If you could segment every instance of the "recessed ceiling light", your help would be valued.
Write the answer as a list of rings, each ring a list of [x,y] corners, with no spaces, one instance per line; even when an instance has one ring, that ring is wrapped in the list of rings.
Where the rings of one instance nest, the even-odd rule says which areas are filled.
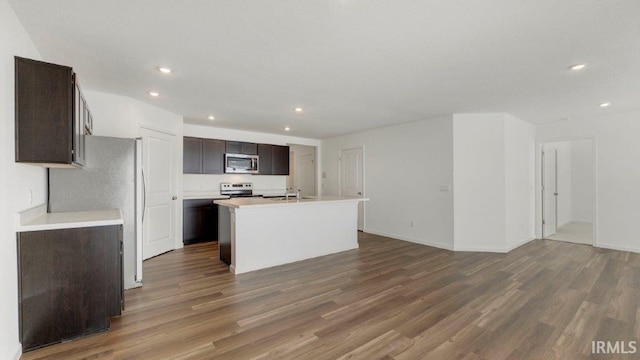
[[[209,116],[208,117],[209,120],[213,120],[216,118],[212,115],[211,115]]]
[[[158,70],[159,71],[162,73],[167,74],[171,73],[173,71],[169,68],[165,67],[159,67]]]
[[[284,130],[286,131],[290,131],[290,127],[285,127]]]
[[[609,102],[606,102],[602,103],[598,106],[603,107],[607,107],[611,105],[611,103]]]
[[[586,63],[582,63],[580,64],[576,64],[569,67],[570,70],[576,71],[583,70],[587,65]]]
[[[159,95],[159,93],[158,92],[150,91],[148,94],[153,97],[158,97]]]
[[[294,111],[298,113],[304,112],[302,111],[304,110],[300,107],[296,107],[295,109],[294,107]]]

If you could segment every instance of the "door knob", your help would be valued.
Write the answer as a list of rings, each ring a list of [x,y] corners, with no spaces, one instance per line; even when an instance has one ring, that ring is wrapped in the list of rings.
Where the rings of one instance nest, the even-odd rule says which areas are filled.
[[[362,194],[362,192],[359,192],[356,194],[361,196]]]
[[[177,200],[177,196],[172,196],[172,200]]]

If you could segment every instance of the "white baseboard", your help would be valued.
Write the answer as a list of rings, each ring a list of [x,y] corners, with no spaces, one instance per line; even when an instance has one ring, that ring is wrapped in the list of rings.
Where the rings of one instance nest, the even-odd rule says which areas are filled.
[[[535,239],[535,237],[529,237],[521,240],[516,243],[506,247],[472,247],[468,246],[458,247],[454,245],[446,244],[419,239],[412,238],[384,232],[368,228],[364,228],[364,232],[410,242],[430,246],[452,251],[482,252],[503,253],[507,253]]]
[[[521,240],[516,243],[509,246],[501,247],[478,247],[468,246],[458,247],[454,247],[454,251],[480,252],[501,253],[507,253],[535,239],[535,237],[526,238]]]
[[[502,247],[486,247],[464,246],[454,246],[454,250],[452,251],[461,252],[479,252],[500,253],[507,253],[508,251],[506,248]]]
[[[15,349],[12,354],[14,355],[12,356],[11,356],[8,358],[15,360],[19,360],[22,354],[22,347],[21,343],[18,342],[15,347]]]
[[[449,244],[445,244],[437,242],[433,242],[421,239],[412,238],[383,232],[365,227],[364,232],[369,233],[376,235],[392,238],[405,241],[438,248],[453,251],[453,247]]]
[[[593,221],[587,220],[574,219],[574,220],[569,221],[572,222],[584,224],[593,224]]]
[[[599,242],[593,246],[614,250],[625,251],[637,253],[640,253],[640,248],[636,247],[622,246],[614,244],[602,243]]]
[[[506,252],[509,252],[531,241],[535,240],[535,237],[531,237],[520,240],[519,242],[518,242],[506,248]]]

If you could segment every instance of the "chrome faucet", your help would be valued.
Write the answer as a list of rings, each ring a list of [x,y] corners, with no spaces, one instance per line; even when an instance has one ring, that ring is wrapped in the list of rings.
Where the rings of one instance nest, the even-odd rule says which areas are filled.
[[[301,195],[301,190],[299,189],[297,189],[296,193],[289,193],[288,190],[285,194],[285,200],[288,201],[290,196],[296,195],[295,196],[298,201],[299,200],[302,198]]]

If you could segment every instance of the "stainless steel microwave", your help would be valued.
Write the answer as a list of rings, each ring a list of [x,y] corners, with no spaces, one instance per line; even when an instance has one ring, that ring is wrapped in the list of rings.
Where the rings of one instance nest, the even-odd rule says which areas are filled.
[[[232,154],[226,153],[225,156],[225,173],[233,173],[254,174],[258,174],[258,169],[259,155]]]

